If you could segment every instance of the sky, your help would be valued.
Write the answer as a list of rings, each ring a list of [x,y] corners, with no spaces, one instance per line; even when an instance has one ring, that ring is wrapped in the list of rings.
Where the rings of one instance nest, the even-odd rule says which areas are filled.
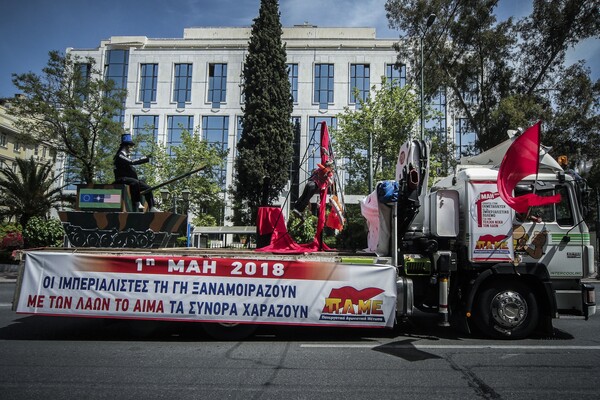
[[[39,75],[48,62],[48,51],[57,50],[64,52],[66,48],[97,48],[102,40],[115,36],[146,36],[150,38],[182,38],[184,27],[249,27],[258,14],[260,0],[0,0],[0,98],[12,97],[18,92],[10,80],[13,73],[33,72]],[[389,29],[384,7],[386,0],[280,0],[281,23],[284,27],[307,23],[323,27],[375,27],[379,38],[399,38],[400,32]],[[588,40],[567,53],[568,65],[582,58],[592,70],[592,79],[600,79],[600,40]],[[509,16],[522,17],[531,11],[531,0],[500,0],[497,14],[501,20]]]

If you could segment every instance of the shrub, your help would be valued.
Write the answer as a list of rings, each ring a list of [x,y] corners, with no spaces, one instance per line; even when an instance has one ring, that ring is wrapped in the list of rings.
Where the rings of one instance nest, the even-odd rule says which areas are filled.
[[[25,237],[25,244],[27,248],[44,247],[58,247],[63,245],[65,232],[60,221],[56,219],[48,219],[48,220],[38,217],[32,217],[28,222],[23,232],[23,236]]]
[[[0,249],[10,251],[23,248],[24,244],[22,233],[18,231],[12,231],[5,234],[0,244]]]
[[[8,223],[0,226],[0,264],[12,264],[16,262],[15,258],[13,256],[13,252],[24,247],[23,237],[21,233],[21,225]]]
[[[360,211],[360,206],[355,204],[348,204],[346,207],[346,215],[347,221],[343,231],[336,236],[338,249],[351,250],[358,250],[367,246],[367,232],[365,220]]]
[[[312,242],[316,232],[316,226],[318,218],[312,214],[309,210],[304,212],[304,223],[297,217],[293,213],[288,224],[288,231],[292,238],[298,243],[305,243]]]

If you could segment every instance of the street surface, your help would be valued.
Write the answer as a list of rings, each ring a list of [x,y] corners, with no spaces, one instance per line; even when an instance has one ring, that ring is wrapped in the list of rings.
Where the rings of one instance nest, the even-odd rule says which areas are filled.
[[[208,338],[196,323],[153,323],[117,320],[48,317],[19,315],[10,309],[15,283],[0,283],[0,398],[5,399],[247,399],[453,399],[600,399],[600,391],[596,386],[600,377],[600,316],[594,316],[587,322],[582,319],[554,320],[555,336],[515,341],[496,341],[463,335],[452,330],[437,327],[435,318],[425,314],[401,324],[394,330],[362,330],[285,327],[263,327],[252,337],[242,342],[221,342]]]

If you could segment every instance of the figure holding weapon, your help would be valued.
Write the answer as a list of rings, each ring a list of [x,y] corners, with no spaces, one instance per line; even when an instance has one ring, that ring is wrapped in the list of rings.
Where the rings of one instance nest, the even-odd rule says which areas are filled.
[[[136,171],[133,165],[139,165],[149,162],[151,157],[147,156],[137,159],[130,159],[131,152],[135,144],[132,139],[131,134],[123,134],[121,140],[121,144],[117,152],[114,157],[114,167],[115,183],[119,183],[129,185],[133,202],[137,205],[138,209],[143,207],[141,204],[141,193],[142,191],[148,204],[148,210],[151,212],[161,212],[155,206],[154,198],[150,186],[143,181],[139,179]]]

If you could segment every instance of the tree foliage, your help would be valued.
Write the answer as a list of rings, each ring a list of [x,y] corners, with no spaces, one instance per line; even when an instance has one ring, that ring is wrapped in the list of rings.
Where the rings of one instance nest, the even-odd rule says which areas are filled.
[[[390,82],[386,82],[384,77],[384,82],[379,90],[372,88],[374,95],[369,97],[364,101],[357,96],[360,106],[356,111],[347,107],[338,117],[339,128],[335,135],[335,146],[339,156],[345,160],[343,167],[349,177],[349,181],[345,192],[353,194],[364,194],[369,192],[367,185],[369,169],[369,157],[372,161],[374,181],[389,179],[394,179],[398,151],[403,143],[410,138],[420,114],[419,107],[412,88],[408,86],[402,88]],[[368,155],[369,143],[369,137],[372,137],[372,157]]]
[[[46,218],[51,208],[65,199],[61,193],[61,188],[53,186],[52,166],[50,162],[38,165],[32,156],[29,160],[16,158],[17,171],[6,166],[0,170],[0,219],[16,217],[21,226],[26,226],[29,219],[35,216]]]
[[[600,34],[599,3],[593,0],[534,0],[532,14],[516,22],[511,18],[499,22],[494,12],[499,0],[470,1],[448,0],[387,0],[386,7],[390,25],[404,31],[408,38],[405,44],[399,47],[400,60],[416,60],[418,38],[424,36],[426,95],[432,95],[440,86],[451,89],[451,106],[467,119],[470,127],[477,135],[476,148],[486,150],[506,139],[506,131],[520,126],[525,127],[540,119],[544,120],[543,144],[563,149],[567,138],[571,138],[570,150],[577,148],[581,156],[590,159],[598,158],[597,150],[588,145],[598,139],[598,82],[591,82],[589,71],[580,64],[565,66],[565,53],[570,47],[587,38],[598,38]],[[426,20],[431,13],[437,14],[437,20],[424,34]]]
[[[171,149],[172,155],[169,155],[164,145],[155,141],[153,135],[143,131],[135,137],[138,147],[138,152],[152,156],[152,162],[140,165],[137,169],[141,179],[145,180],[150,186],[154,186],[194,170],[200,167],[204,167],[201,171],[167,185],[155,191],[154,195],[160,203],[160,207],[165,211],[174,209],[174,198],[178,199],[177,208],[180,213],[186,206],[195,217],[193,224],[197,226],[208,226],[215,225],[217,221],[223,223],[223,207],[222,188],[225,184],[221,180],[221,170],[226,159],[226,152],[215,146],[210,144],[203,140],[199,132],[191,133],[183,129],[181,136],[181,144]],[[162,202],[160,190],[169,190],[169,199]],[[185,189],[190,191],[188,203],[184,205],[182,193]]]
[[[19,130],[19,140],[25,142],[45,142],[59,152],[68,156],[73,168],[73,173],[79,176],[84,183],[93,183],[96,176],[96,166],[109,163],[122,130],[120,124],[113,119],[121,110],[126,91],[116,89],[113,80],[104,81],[93,58],[82,58],[70,55],[63,55],[57,51],[50,51],[49,60],[41,76],[30,72],[22,74],[13,74],[13,83],[23,93],[12,102],[9,112],[17,117],[17,126]]]
[[[286,62],[286,50],[281,40],[282,30],[277,0],[261,0],[259,16],[254,20],[246,58],[243,68],[243,94],[245,98],[242,121],[243,131],[237,146],[237,152],[234,187],[232,191],[234,214],[234,221],[238,224],[246,225],[255,223],[259,205],[271,204],[278,197],[289,179],[288,172],[292,157],[292,143],[293,139],[291,119],[293,104],[290,92]],[[265,199],[267,204],[262,204]]]
[[[28,221],[27,225],[23,231],[23,235],[25,240],[25,248],[50,247],[58,247],[63,245],[65,232],[61,222],[57,219],[52,218],[48,219],[42,218],[38,216],[34,216]]]

